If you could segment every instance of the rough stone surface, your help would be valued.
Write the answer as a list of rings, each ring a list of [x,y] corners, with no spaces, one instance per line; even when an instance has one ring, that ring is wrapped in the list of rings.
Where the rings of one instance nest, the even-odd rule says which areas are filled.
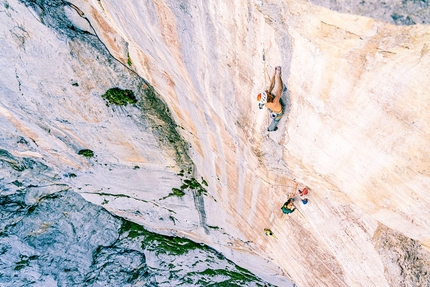
[[[430,2],[427,0],[386,0],[384,1],[372,0],[310,0],[312,3],[343,13],[366,16],[378,20],[393,24],[401,25],[430,24]]]
[[[8,287],[23,286],[208,286],[208,283],[229,286],[261,286],[266,283],[247,271],[239,267],[211,248],[185,239],[169,237],[152,233],[138,225],[114,216],[101,207],[87,202],[65,184],[60,184],[61,180],[56,173],[42,162],[29,158],[14,157],[5,150],[0,150],[0,189],[0,204],[2,208],[0,212],[0,286]]]
[[[430,259],[427,252],[423,250],[420,243],[388,228],[382,225],[380,225],[374,235],[373,240],[375,242],[375,246],[383,259],[385,268],[386,277],[390,286],[430,286]]]
[[[409,10],[375,11],[371,18],[354,15],[353,2],[329,1],[340,13],[316,5],[310,1],[245,0],[229,1],[95,1],[75,0],[69,1],[4,1],[1,12],[0,96],[1,146],[8,154],[27,161],[8,161],[16,169],[24,172],[20,183],[30,179],[24,167],[40,160],[58,175],[58,182],[78,192],[87,200],[158,233],[183,236],[207,244],[263,279],[278,286],[289,286],[287,276],[300,286],[386,286],[427,282],[430,241],[429,159],[426,152],[430,138],[429,98],[430,26],[403,22],[392,25],[377,14],[394,12],[417,23],[427,23],[425,14],[419,22],[412,10],[421,5],[426,12],[426,1],[403,1]],[[263,71],[271,73],[277,64],[283,67],[282,77],[288,89],[283,96],[287,106],[277,132],[267,134],[268,114],[257,108],[255,97],[268,83]],[[310,187],[309,203],[288,217],[282,217],[280,207],[296,184]],[[113,87],[132,90],[139,100],[135,105],[108,106],[100,96]],[[132,252],[128,258],[112,256],[114,262],[137,261],[128,268],[135,268],[141,260],[138,254]],[[44,183],[46,194],[59,192],[53,177]],[[30,188],[27,204],[34,204],[40,189]],[[416,255],[406,259],[394,251],[403,248]],[[85,148],[94,151],[95,157],[87,158],[77,153]],[[114,248],[101,253],[96,265],[105,260]],[[266,237],[263,228],[271,228],[277,238]]]

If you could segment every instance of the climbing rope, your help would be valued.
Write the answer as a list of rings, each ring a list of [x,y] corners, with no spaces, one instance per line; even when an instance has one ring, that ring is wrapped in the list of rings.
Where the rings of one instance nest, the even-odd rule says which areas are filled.
[[[263,57],[262,55],[263,63],[263,69],[264,85],[264,89],[268,88],[267,87],[267,84],[266,79],[267,81],[268,75],[267,68],[265,58],[265,49],[263,49]]]

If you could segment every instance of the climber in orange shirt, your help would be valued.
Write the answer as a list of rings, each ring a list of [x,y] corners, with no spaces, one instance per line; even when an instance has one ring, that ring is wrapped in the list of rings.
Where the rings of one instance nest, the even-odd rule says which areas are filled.
[[[277,126],[284,112],[284,105],[281,99],[282,92],[284,87],[283,82],[281,78],[281,67],[277,66],[273,75],[271,81],[269,88],[263,92],[258,94],[257,99],[259,102],[259,108],[262,109],[265,105],[269,110],[272,121],[268,129],[269,132],[278,130]]]

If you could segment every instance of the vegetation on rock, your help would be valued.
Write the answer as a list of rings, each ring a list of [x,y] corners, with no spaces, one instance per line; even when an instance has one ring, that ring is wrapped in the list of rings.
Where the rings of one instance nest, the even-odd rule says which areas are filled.
[[[127,62],[128,66],[130,66],[131,68],[132,64],[132,63],[129,53],[127,53]]]
[[[186,194],[181,190],[176,188],[172,188],[172,193],[169,195],[173,195],[181,197]]]
[[[94,156],[94,152],[92,150],[88,149],[81,149],[83,150],[79,150],[78,154],[88,158],[90,158]]]
[[[142,250],[146,253],[150,253],[158,259],[163,268],[158,270],[152,267],[151,272],[159,272],[166,275],[171,281],[172,286],[181,286],[184,284],[188,286],[250,286],[251,281],[257,286],[263,286],[265,283],[247,270],[236,265],[214,249],[204,244],[195,242],[184,238],[162,235],[150,232],[143,227],[135,223],[123,219],[120,230],[120,240],[123,241],[129,240],[133,242],[139,242]],[[192,263],[183,259],[193,257]],[[267,284],[265,286],[272,286]]]
[[[110,104],[123,106],[129,104],[133,104],[137,103],[137,99],[134,94],[132,90],[124,90],[117,87],[109,89],[105,94],[102,95],[103,100],[104,99]]]
[[[186,176],[184,170],[181,170],[178,174],[178,176],[182,177],[182,182],[183,184],[179,187],[181,188],[172,188],[172,193],[160,199],[161,200],[162,200],[171,196],[176,196],[181,197],[185,195],[185,190],[188,189],[193,190],[191,191],[196,191],[199,196],[202,195],[207,195],[207,190],[202,186],[208,186],[208,184],[205,179],[201,176],[201,183],[193,177],[190,177],[193,168],[189,167]]]

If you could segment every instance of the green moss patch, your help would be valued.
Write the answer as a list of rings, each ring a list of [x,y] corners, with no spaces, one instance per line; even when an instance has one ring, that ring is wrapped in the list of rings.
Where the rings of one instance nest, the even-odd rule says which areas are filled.
[[[18,271],[28,266],[31,260],[34,260],[38,258],[38,256],[34,255],[33,256],[29,256],[21,255],[21,259],[20,261],[15,263],[16,264],[14,268],[15,271]]]
[[[181,197],[185,195],[185,193],[181,190],[176,188],[172,188],[172,193],[170,194]]]
[[[261,280],[249,271],[238,266],[223,256],[223,255],[212,248],[202,243],[198,243],[185,238],[163,235],[150,232],[141,226],[128,220],[122,219],[120,231],[120,240],[129,240],[140,244],[141,249],[154,255],[158,258],[163,261],[162,268],[167,268],[168,272],[166,277],[170,280],[178,280],[182,282],[181,286],[259,286],[266,286]],[[181,256],[190,257],[191,260],[181,263],[181,260],[176,261],[175,258]],[[221,268],[217,268],[214,266],[222,266],[217,263],[222,261],[226,262],[225,267]],[[190,271],[182,272],[185,267]],[[250,281],[257,284],[250,285]],[[201,268],[206,264],[207,268]],[[267,286],[273,286],[268,283]]]
[[[134,94],[132,90],[123,90],[119,88],[115,87],[110,89],[104,94],[103,93],[102,98],[106,100],[109,104],[124,106],[128,104],[133,104],[137,103],[137,99]]]
[[[17,180],[16,180],[11,183],[18,187],[24,186],[23,185],[23,183]]]
[[[123,219],[121,227],[120,232],[129,238],[135,238],[141,236],[142,249],[151,251],[157,254],[161,254],[182,255],[192,250],[197,249],[204,251],[209,251],[214,252],[214,250],[206,245],[194,242],[188,239],[178,237],[166,236],[154,233],[148,231],[143,227],[135,223]]]
[[[159,254],[172,254],[177,256],[185,254],[191,251],[196,249],[204,251],[211,250],[206,245],[197,243],[190,240],[178,237],[162,236],[152,233],[147,233],[142,243],[142,248],[145,248],[154,251]]]
[[[86,149],[81,149],[83,150],[79,150],[78,154],[88,158],[90,158],[94,156],[94,152],[92,150]]]
[[[172,188],[172,192],[170,193],[166,196],[159,199],[159,200],[163,200],[169,197],[174,196],[181,197],[185,195],[185,192],[181,189],[176,188]]]
[[[129,53],[127,53],[127,62],[128,66],[130,66],[131,68],[132,64],[132,63]]]
[[[189,188],[189,189],[197,191],[199,195],[202,195],[207,194],[207,190],[203,187],[203,185],[208,186],[207,182],[202,178],[202,183],[200,183],[194,178],[185,179],[183,180],[183,184],[181,187],[181,189]]]
[[[177,175],[181,177],[182,179],[182,185],[178,188],[172,188],[172,193],[162,198],[159,200],[163,200],[171,196],[177,196],[181,197],[185,195],[185,191],[187,190],[196,191],[199,196],[203,195],[207,195],[207,191],[205,187],[204,186],[208,187],[208,184],[206,180],[202,177],[201,178],[201,182],[194,178],[189,176],[192,174],[192,167],[189,167],[186,175],[185,172],[183,169]]]

